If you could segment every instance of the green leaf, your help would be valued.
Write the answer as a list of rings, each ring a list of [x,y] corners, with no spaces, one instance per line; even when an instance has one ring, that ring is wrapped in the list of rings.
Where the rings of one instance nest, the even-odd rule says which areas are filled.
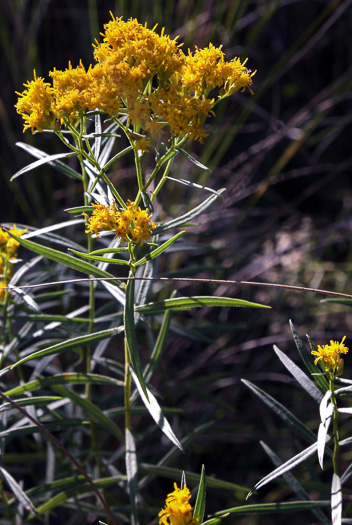
[[[52,386],[53,390],[57,392],[64,397],[67,397],[72,400],[75,405],[79,406],[89,415],[90,419],[98,421],[101,425],[104,428],[123,443],[124,442],[124,438],[123,434],[117,425],[107,416],[95,405],[90,401],[82,397],[78,394],[60,385],[55,385],[57,386]]]
[[[28,511],[33,515],[37,515],[38,514],[36,509],[29,497],[26,494],[21,487],[6,469],[0,466],[0,472],[3,478],[7,483],[11,489],[13,493],[21,505]]]
[[[70,498],[84,494],[91,493],[93,489],[86,483],[82,483],[84,476],[77,476],[73,478],[66,478],[63,480],[56,481],[48,485],[48,492],[61,486],[64,490],[54,496],[37,508],[38,513],[41,515],[57,507],[66,503]],[[115,486],[125,481],[125,476],[113,476],[106,478],[102,478],[94,480],[94,485],[99,488],[103,488],[111,486]],[[27,491],[28,494],[37,489],[35,488]]]
[[[206,487],[205,470],[204,465],[202,465],[202,469],[197,496],[196,502],[194,507],[193,516],[195,518],[199,518],[199,523],[202,523],[204,517],[206,497]]]
[[[21,399],[17,399],[16,402],[19,406],[32,406],[30,405],[36,406],[47,405],[48,403],[62,399],[61,397],[55,396],[39,396],[35,397],[32,397],[28,398],[28,397]],[[0,412],[6,411],[14,408],[13,407],[10,403],[8,403],[4,402],[0,407]]]
[[[275,399],[264,391],[252,383],[246,380],[242,379],[240,380],[249,388],[275,413],[289,426],[292,428],[308,442],[313,444],[316,440],[316,435],[307,427],[295,416],[285,407]]]
[[[125,265],[129,265],[128,261],[121,259],[114,259],[105,257],[95,256],[97,255],[88,254],[74,250],[70,249],[71,252],[80,257],[90,260],[102,262],[110,264]]]
[[[164,415],[155,397],[146,386],[147,396],[145,395],[136,375],[132,368],[131,369],[132,376],[136,384],[137,388],[142,400],[151,416],[162,431],[170,440],[176,446],[183,452],[183,449],[181,444],[174,433],[170,425]]]
[[[135,329],[135,322],[134,318],[135,314],[134,302],[135,288],[135,281],[130,279],[127,283],[126,298],[124,309],[124,319],[125,337],[132,366],[137,377],[138,383],[147,399],[149,401],[148,395],[144,379],[139,355]]]
[[[88,213],[94,211],[95,208],[90,205],[88,206],[79,206],[65,209],[64,211],[71,214],[76,215],[81,215],[84,213]]]
[[[23,358],[11,366],[14,368],[21,364],[34,359],[45,357],[51,355],[74,348],[75,348],[91,344],[104,339],[113,337],[113,336],[122,332],[124,327],[119,327],[115,328],[107,329],[102,331],[84,335],[61,342],[44,349],[38,351]]]
[[[42,377],[13,388],[5,392],[5,395],[10,396],[20,395],[25,393],[48,387],[52,387],[56,385],[69,384],[78,384],[82,385],[93,384],[103,384],[121,387],[124,383],[121,381],[111,377],[95,374],[90,374],[70,372],[47,377]]]
[[[221,516],[225,514],[252,514],[277,513],[281,513],[293,511],[309,510],[316,507],[330,507],[330,501],[321,500],[323,501],[317,501],[297,501],[285,502],[271,503],[257,504],[241,506],[225,509],[221,511],[214,513],[214,516]]]
[[[148,472],[156,473],[157,474],[173,480],[178,479],[182,476],[183,470],[180,469],[145,463],[141,463],[140,468]],[[248,488],[232,483],[211,477],[207,477],[207,487],[214,488],[218,488],[222,490],[239,491],[244,493],[248,492]],[[200,474],[196,474],[187,470],[185,473],[188,482],[199,483],[200,479]]]
[[[193,187],[198,189],[202,189],[217,195],[219,196],[222,194],[217,191],[211,188],[207,187],[201,185],[185,179],[177,179],[169,176],[165,177],[170,180],[174,181],[189,187]]]
[[[324,376],[320,374],[317,375],[318,368],[314,365],[314,361],[313,357],[310,352],[308,352],[306,348],[298,334],[295,329],[291,320],[289,322],[296,346],[306,366],[309,371],[313,376],[314,380],[319,388],[325,393],[329,389],[328,384]]]
[[[157,234],[173,228],[181,226],[189,222],[193,219],[201,214],[226,190],[224,188],[219,190],[217,194],[212,195],[209,197],[199,205],[192,210],[181,216],[168,222],[158,226],[152,233]]]
[[[60,421],[50,422],[45,421],[45,429],[51,432],[58,432],[67,429],[71,429],[76,427],[85,426],[89,426],[91,422],[78,419],[72,419],[61,420]],[[6,430],[0,432],[0,438],[5,437],[12,437],[12,438],[36,433],[41,432],[41,428],[37,425],[33,424],[20,427],[15,426]]]
[[[39,166],[47,163],[62,173],[73,179],[82,180],[82,175],[63,163],[58,160],[60,158],[69,158],[77,156],[77,153],[72,152],[70,153],[62,153],[58,154],[50,155],[26,143],[19,142],[15,144],[29,153],[35,157],[40,159],[32,163],[23,168],[16,173],[11,179],[11,181],[23,174]]]
[[[136,307],[136,311],[140,312],[146,315],[151,315],[163,313],[168,310],[178,311],[182,311],[197,307],[212,307],[216,306],[229,307],[246,307],[267,308],[271,307],[238,299],[224,297],[204,296],[194,296],[192,297],[180,297],[167,299],[162,301],[145,304]]]
[[[185,150],[183,148],[179,147],[178,146],[177,151],[178,151],[186,158],[195,165],[200,168],[207,171],[211,172],[211,170],[206,166],[196,159]]]
[[[277,355],[286,368],[298,382],[302,387],[317,403],[321,402],[323,398],[323,394],[321,392],[305,373],[285,354],[274,344],[274,350]]]
[[[153,259],[154,259],[160,255],[179,239],[182,236],[186,233],[185,231],[181,231],[173,237],[164,243],[141,259],[136,262],[135,265],[136,267],[142,264],[144,264]]]
[[[154,372],[158,369],[158,365],[160,361],[162,353],[165,347],[166,342],[170,324],[171,310],[167,310],[164,315],[162,323],[151,355],[144,372],[145,381],[149,382]]]
[[[17,236],[10,232],[7,233],[20,243],[24,247],[38,254],[60,263],[83,273],[97,277],[110,278],[114,279],[113,275],[105,271],[99,269],[95,266],[86,262],[54,249],[30,241]],[[111,283],[118,286],[119,282],[112,280]]]

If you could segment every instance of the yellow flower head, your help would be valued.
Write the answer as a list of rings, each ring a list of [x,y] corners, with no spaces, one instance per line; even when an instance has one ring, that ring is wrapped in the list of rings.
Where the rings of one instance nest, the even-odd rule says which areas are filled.
[[[87,72],[81,61],[77,68],[73,68],[69,61],[69,67],[63,71],[55,69],[49,73],[53,80],[53,87],[55,98],[55,109],[57,114],[61,117],[66,116],[72,121],[79,116],[79,114],[87,110],[94,108],[91,101],[92,97],[92,80],[89,68]]]
[[[178,488],[176,483],[174,483],[174,491],[167,495],[165,508],[159,512],[159,525],[197,525],[199,520],[198,518],[193,518],[192,513],[192,507],[189,503],[189,499],[191,498],[190,492],[186,485],[182,490]]]
[[[141,245],[150,241],[153,229],[157,226],[152,221],[147,212],[134,204],[134,202],[128,201],[126,210],[119,211],[114,202],[111,206],[106,206],[98,204],[93,204],[95,209],[91,217],[84,213],[88,221],[86,233],[94,233],[99,237],[101,231],[115,231],[115,237],[119,237],[122,243],[129,240]]]
[[[45,82],[41,77],[37,78],[35,70],[34,73],[34,80],[23,85],[28,88],[22,93],[15,92],[20,98],[15,106],[17,111],[23,118],[25,123],[23,132],[30,128],[33,134],[35,128],[42,133],[43,129],[53,129],[55,124],[55,120],[57,117],[55,110],[54,91],[50,84]]]
[[[330,345],[324,345],[322,346],[318,345],[317,351],[313,350],[311,353],[316,356],[314,363],[316,366],[319,361],[323,363],[326,369],[330,373],[335,373],[339,365],[341,358],[341,354],[347,354],[349,350],[344,344],[344,340],[347,338],[344,336],[341,342],[334,341],[330,340]]]
[[[3,301],[4,295],[5,297],[6,288],[7,284],[5,280],[0,280],[0,302]]]

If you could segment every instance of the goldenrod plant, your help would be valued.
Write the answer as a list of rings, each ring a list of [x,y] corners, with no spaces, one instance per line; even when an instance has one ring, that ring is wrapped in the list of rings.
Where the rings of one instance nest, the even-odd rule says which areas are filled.
[[[164,295],[153,283],[159,283],[157,259],[170,249],[182,252],[185,229],[170,236],[169,231],[186,227],[210,206],[224,192],[202,188],[211,194],[195,207],[185,212],[181,204],[171,217],[161,209],[168,207],[168,183],[171,167],[179,154],[206,170],[184,147],[191,140],[201,141],[207,136],[206,121],[220,101],[240,90],[251,92],[253,74],[238,57],[226,62],[222,48],[211,45],[185,54],[179,41],[133,19],[114,18],[113,14],[99,42],[94,43],[95,65],[70,65],[63,71],[52,69],[49,83],[35,73],[19,97],[15,108],[24,120],[24,130],[55,135],[65,148],[64,152],[50,155],[30,145],[21,145],[37,160],[16,174],[15,179],[46,163],[82,185],[82,205],[66,210],[73,218],[45,228],[24,225],[2,229],[3,293],[2,367],[1,378],[8,386],[2,389],[2,457],[22,443],[26,454],[36,454],[45,464],[45,479],[37,486],[23,488],[22,476],[1,467],[2,480],[0,484],[2,523],[23,523],[34,519],[39,523],[83,523],[105,518],[110,525],[121,523],[137,524],[159,519],[160,524],[182,525],[203,523],[205,500],[205,473],[192,479],[199,482],[199,496],[193,512],[189,503],[190,493],[185,482],[167,496],[165,509],[158,513],[154,505],[144,505],[144,493],[159,471],[174,479],[182,470],[173,471],[168,465],[178,450],[183,451],[195,437],[177,435],[166,417],[174,408],[161,408],[163,392],[156,392],[150,383],[163,357],[173,312],[186,312],[193,308],[222,306],[264,308],[264,305],[230,297]],[[155,464],[139,466],[138,455],[148,456],[147,437],[154,429],[154,424],[134,430],[134,417],[149,414],[170,442],[171,452],[154,460]],[[126,184],[110,177],[110,171],[118,160],[133,158],[135,180]],[[35,256],[24,264],[15,281],[9,266],[19,245]],[[144,155],[153,152],[155,163],[153,170],[145,170]],[[200,185],[180,178],[175,181],[195,189]],[[243,494],[246,488],[231,484],[231,488]],[[85,246],[73,239],[85,237]],[[215,517],[206,523],[217,523],[222,519]],[[75,169],[72,159],[77,159],[80,169]],[[12,295],[18,288],[23,294]]]

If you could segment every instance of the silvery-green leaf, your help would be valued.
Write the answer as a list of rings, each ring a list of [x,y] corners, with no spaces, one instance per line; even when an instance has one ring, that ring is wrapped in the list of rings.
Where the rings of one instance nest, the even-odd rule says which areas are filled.
[[[317,443],[318,447],[318,454],[319,464],[323,470],[323,462],[326,442],[327,440],[328,430],[330,423],[334,410],[334,405],[331,404],[326,414],[325,424],[320,423],[318,433]]]
[[[132,433],[130,429],[126,427],[125,432],[125,459],[129,493],[131,505],[131,525],[138,525],[137,508],[136,504],[138,495],[138,478],[137,480],[138,465],[136,453],[136,448],[134,438]]]
[[[320,403],[322,399],[323,395],[317,387],[303,371],[283,352],[274,344],[274,350],[278,356],[280,360],[284,365],[287,369],[304,389],[316,402]]]
[[[306,491],[293,475],[291,472],[287,472],[283,474],[285,480],[292,489],[295,494],[297,495],[300,500],[311,501],[309,495]],[[270,447],[261,441],[259,442],[272,461],[275,466],[278,467],[282,465],[282,461],[280,459]],[[312,506],[311,511],[319,520],[319,524],[330,525],[330,522],[320,509],[313,508]]]
[[[326,415],[330,409],[328,410],[329,405],[330,405],[329,401],[330,401],[332,395],[332,391],[330,390],[328,390],[321,401],[319,408],[321,421],[324,425],[327,417]]]
[[[137,376],[131,366],[130,370],[135,383],[142,400],[149,412],[152,417],[156,423],[160,428],[165,435],[169,438],[171,442],[175,445],[183,452],[183,449],[181,444],[174,433],[170,425],[164,415],[155,397],[149,389],[145,387],[147,392],[148,398],[145,394],[141,386]]]
[[[342,514],[342,497],[341,480],[338,475],[334,473],[333,475],[331,489],[331,509],[332,525],[341,525],[342,521],[341,522]]]
[[[313,455],[317,449],[317,443],[315,443],[296,455],[266,476],[259,481],[249,493],[246,499],[248,499],[253,493],[266,484],[280,476],[289,471],[304,461],[309,457]]]

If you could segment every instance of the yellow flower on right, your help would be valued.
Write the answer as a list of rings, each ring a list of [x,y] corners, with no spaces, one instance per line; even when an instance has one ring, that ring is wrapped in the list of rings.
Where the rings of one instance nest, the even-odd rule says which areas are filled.
[[[317,350],[311,351],[312,355],[317,356],[314,362],[315,366],[320,361],[323,363],[326,369],[329,374],[334,374],[340,368],[341,362],[341,354],[347,354],[349,350],[344,343],[346,336],[344,336],[341,342],[334,341],[330,340],[330,345],[318,345]]]
[[[176,483],[174,483],[174,491],[167,495],[165,508],[160,511],[159,516],[159,525],[197,525],[199,520],[200,519],[192,517],[192,507],[189,502],[191,496],[186,484],[182,490],[178,488]]]

